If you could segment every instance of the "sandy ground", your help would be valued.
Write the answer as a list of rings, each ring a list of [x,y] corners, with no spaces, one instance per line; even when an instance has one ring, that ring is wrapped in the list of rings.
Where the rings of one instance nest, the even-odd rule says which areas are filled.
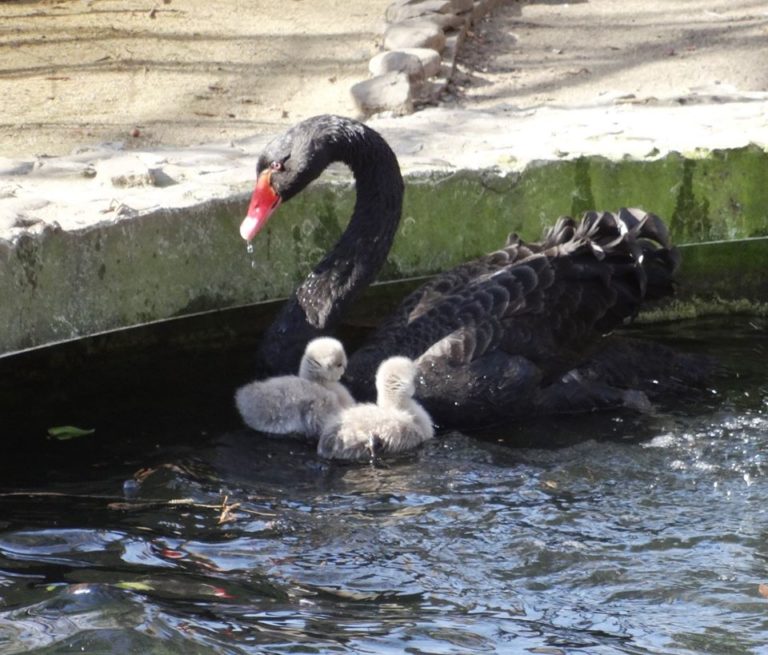
[[[540,1],[506,3],[478,25],[465,47],[460,85],[462,104],[485,111],[510,107],[565,106],[573,107],[616,102],[647,104],[722,101],[755,91],[768,91],[768,4],[763,0],[576,0],[570,2]]]
[[[272,132],[305,116],[323,112],[356,114],[348,92],[351,84],[367,77],[367,61],[378,49],[387,0],[325,0],[217,0],[0,0],[0,156],[65,155],[83,145],[115,141],[130,149],[218,142]],[[720,102],[768,89],[768,9],[764,0],[584,0],[572,2],[508,0],[470,33],[462,54],[455,85],[443,99],[445,105],[503,113],[511,109],[590,106],[602,103],[657,103]]]
[[[348,87],[368,76],[368,61],[377,51],[387,0],[280,0],[52,0],[0,1],[0,154],[10,157],[69,154],[76,146],[100,141],[123,142],[127,147],[146,148],[156,145],[188,145],[225,140],[276,130],[302,117],[324,111],[355,114]]]

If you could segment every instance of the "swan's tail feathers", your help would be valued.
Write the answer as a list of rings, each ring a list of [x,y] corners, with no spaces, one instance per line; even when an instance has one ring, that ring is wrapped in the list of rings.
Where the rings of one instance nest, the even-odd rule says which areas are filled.
[[[569,216],[560,216],[553,227],[548,228],[541,243],[541,248],[545,250],[571,243],[574,239],[576,228],[576,221]]]
[[[674,290],[674,278],[681,264],[681,256],[679,250],[672,245],[666,225],[659,217],[653,214],[647,213],[637,233],[636,242],[641,252],[641,266],[646,278],[645,299],[650,300],[658,299],[672,294]],[[625,212],[636,212],[640,210],[621,210]]]
[[[563,261],[563,267],[574,280],[601,279],[613,297],[595,298],[593,304],[606,300],[605,313],[598,318],[594,326],[598,331],[608,332],[625,322],[633,319],[644,302],[671,295],[674,290],[674,276],[680,264],[680,253],[672,245],[666,225],[657,215],[634,208],[622,208],[615,212],[587,211],[578,222],[569,217],[561,217],[545,235],[538,247],[555,262]]]
[[[617,212],[601,212],[591,211],[584,214],[581,221],[574,231],[572,239],[577,240],[590,241],[604,249],[609,249],[623,247],[632,248],[638,244],[651,243],[660,248],[671,249],[672,247],[667,228],[661,218],[654,214],[635,208],[622,208]]]
[[[542,247],[563,256],[588,251],[598,260],[610,263],[616,271],[634,275],[640,301],[660,298],[673,293],[673,280],[681,261],[679,251],[672,245],[667,227],[661,218],[654,214],[635,208],[622,208],[615,212],[586,212],[579,223],[568,217],[561,217],[545,235]]]

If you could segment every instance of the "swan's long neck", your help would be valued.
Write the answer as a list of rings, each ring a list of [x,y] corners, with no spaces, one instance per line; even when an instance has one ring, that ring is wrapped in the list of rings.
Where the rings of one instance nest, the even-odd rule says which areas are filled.
[[[356,189],[356,202],[349,224],[337,243],[296,290],[296,298],[311,325],[320,331],[336,324],[351,300],[372,282],[385,261],[392,244],[400,220],[403,192],[403,184],[396,158],[389,147],[378,134],[364,127],[337,145],[336,157],[330,161],[342,161],[350,167],[354,176]]]
[[[355,121],[332,132],[323,132],[317,145],[327,158],[323,169],[332,162],[340,161],[348,165],[354,175],[356,191],[356,203],[349,223],[339,240],[297,289],[294,296],[289,299],[261,342],[263,357],[275,372],[295,372],[304,346],[312,337],[331,331],[350,304],[373,280],[385,261],[392,244],[400,219],[403,194],[403,183],[396,156],[379,134]]]

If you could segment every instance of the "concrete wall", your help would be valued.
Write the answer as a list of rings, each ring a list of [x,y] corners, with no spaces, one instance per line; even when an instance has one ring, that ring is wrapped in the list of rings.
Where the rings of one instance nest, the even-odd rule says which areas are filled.
[[[0,243],[0,354],[117,328],[209,310],[227,308],[285,296],[342,232],[355,198],[349,179],[320,181],[298,197],[282,206],[266,231],[255,240],[253,254],[248,254],[237,229],[246,205],[247,195],[204,203],[191,208],[159,211],[75,231],[50,228]],[[668,307],[668,316],[688,315],[696,311],[766,311],[768,284],[768,154],[758,147],[704,153],[674,154],[651,161],[612,161],[590,158],[534,163],[518,174],[502,175],[492,170],[409,176],[403,218],[397,240],[380,279],[389,280],[434,273],[501,245],[511,230],[533,239],[561,213],[577,214],[589,208],[611,209],[635,205],[655,212],[668,221],[675,243],[698,244],[685,247],[679,303]]]

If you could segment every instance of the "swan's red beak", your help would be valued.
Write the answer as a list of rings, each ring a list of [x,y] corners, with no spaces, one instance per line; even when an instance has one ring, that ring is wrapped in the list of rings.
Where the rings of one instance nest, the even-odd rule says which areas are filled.
[[[255,236],[266,224],[273,211],[280,205],[281,198],[273,188],[271,184],[271,170],[267,169],[260,174],[253,193],[246,217],[241,224],[240,233],[243,239],[250,242]]]

